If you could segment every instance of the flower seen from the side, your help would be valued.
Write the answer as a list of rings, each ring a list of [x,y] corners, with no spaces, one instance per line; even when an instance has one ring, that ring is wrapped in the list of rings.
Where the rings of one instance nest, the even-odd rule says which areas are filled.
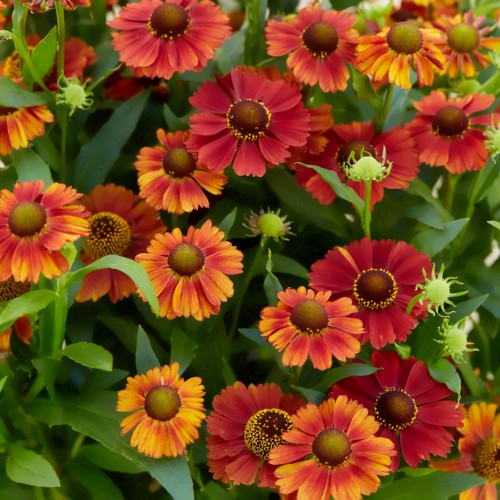
[[[190,115],[192,136],[187,141],[187,149],[198,154],[198,160],[214,171],[221,171],[232,163],[234,171],[237,175],[250,175],[261,177],[266,173],[266,166],[276,166],[290,156],[289,147],[305,145],[309,133],[308,114],[301,101],[301,93],[281,80],[271,81],[260,75],[236,68],[224,77],[217,77],[217,82],[204,82],[190,99],[190,103],[201,112]]]
[[[176,457],[185,453],[187,445],[193,443],[199,436],[198,429],[205,418],[205,410],[203,404],[204,388],[200,377],[193,377],[186,380],[179,376],[179,364],[175,361],[171,366],[165,365],[160,368],[156,367],[143,374],[127,378],[127,384],[125,389],[118,392],[117,412],[135,412],[121,421],[122,430],[120,434],[125,435],[133,429],[130,446],[137,447],[139,452],[154,458],[169,457]]]
[[[387,476],[390,472],[391,457],[395,454],[394,445],[388,438],[375,436],[380,426],[373,417],[368,414],[368,410],[358,403],[342,395],[335,399],[329,398],[318,406],[310,402],[291,417],[295,428],[283,434],[284,443],[271,450],[269,458],[270,463],[278,467],[275,471],[279,492],[286,495],[296,493],[298,500],[328,500],[332,498],[346,500],[360,500],[363,495],[368,495],[376,491],[380,485],[380,476]]]
[[[215,479],[219,479],[224,483],[252,485],[256,480],[259,487],[274,488],[276,479],[274,475],[275,466],[270,465],[268,460],[269,452],[275,447],[284,443],[281,435],[292,428],[292,417],[300,406],[306,403],[299,395],[283,394],[279,386],[273,383],[246,386],[239,381],[222,390],[221,394],[216,396],[213,401],[213,410],[207,420],[207,429],[209,436],[207,440],[208,454],[208,465]]]
[[[414,104],[418,112],[414,119],[407,126],[416,145],[419,155],[419,160],[433,167],[444,166],[450,173],[462,173],[466,171],[481,170],[485,165],[488,158],[488,150],[485,143],[486,137],[483,127],[491,124],[492,114],[480,114],[492,104],[495,96],[473,93],[459,98],[447,97],[442,90],[433,90],[430,94]]]
[[[214,52],[231,34],[228,17],[216,3],[210,0],[142,0],[136,3],[127,3],[116,18],[109,22],[109,26],[118,31],[112,33],[114,47],[120,54],[120,60],[144,76],[152,78],[157,77],[170,79],[175,72],[199,71],[205,67],[210,59],[214,59]]]
[[[353,358],[360,350],[359,336],[364,332],[362,321],[351,316],[358,311],[350,299],[346,297],[330,301],[331,292],[315,292],[302,286],[296,290],[289,288],[278,293],[278,303],[276,307],[267,307],[262,310],[261,317],[258,327],[262,334],[279,352],[283,352],[282,363],[286,366],[302,366],[309,358],[316,369],[323,370],[331,368],[333,358],[344,361],[348,358]]]
[[[332,298],[349,297],[360,310],[355,316],[363,321],[366,332],[363,337],[363,342],[369,341],[374,348],[379,349],[389,343],[404,341],[418,322],[417,318],[425,314],[425,306],[416,305],[410,315],[405,312],[411,299],[418,293],[415,289],[416,285],[423,282],[422,269],[431,270],[431,262],[428,256],[418,251],[412,246],[402,241],[397,242],[388,240],[373,241],[366,237],[359,241],[353,242],[343,247],[338,246],[328,252],[325,258],[315,262],[309,275],[311,289],[332,292]]]
[[[451,449],[453,437],[448,428],[452,429],[461,426],[464,415],[463,408],[454,401],[446,399],[453,394],[444,383],[440,383],[431,378],[428,368],[423,362],[412,357],[402,360],[395,351],[373,351],[371,365],[380,369],[371,375],[350,377],[335,384],[329,392],[330,398],[344,395],[357,401],[368,409],[380,425],[379,435],[387,438],[394,442],[396,449],[400,449],[405,462],[415,469],[420,461],[429,459],[431,455],[446,456]],[[392,458],[391,471],[397,470],[399,466],[399,455]]]
[[[421,28],[414,21],[404,21],[382,29],[377,35],[364,35],[359,38],[357,63],[360,70],[371,75],[374,81],[380,81],[386,78],[391,82],[404,89],[410,89],[412,85],[410,75],[412,69],[416,72],[418,85],[421,87],[425,85],[432,85],[434,78],[434,71],[442,69],[445,58],[439,49],[433,44],[443,36],[437,30]]]
[[[72,188],[59,183],[51,184],[43,193],[44,185],[43,181],[17,182],[12,192],[6,189],[0,190],[0,256],[0,280],[5,280],[12,276],[17,281],[30,281],[37,283],[41,274],[50,280],[69,270],[69,265],[61,250],[66,243],[75,241],[90,232],[87,219],[89,215],[84,206],[76,201],[82,196]]]
[[[138,254],[145,251],[150,241],[158,233],[163,233],[166,229],[156,211],[131,191],[123,187],[112,184],[96,186],[89,195],[82,198],[82,203],[91,214],[89,219],[90,233],[84,238],[80,257],[86,265],[108,255],[117,255],[133,259]],[[105,268],[88,273],[84,278],[82,285],[75,298],[79,302],[90,300],[96,301],[107,294],[113,304],[135,292],[137,288],[132,279],[122,272],[111,268]]]
[[[212,315],[219,313],[221,302],[225,302],[234,292],[233,284],[227,275],[241,274],[243,268],[242,263],[243,254],[228,241],[224,240],[224,233],[208,220],[199,228],[190,226],[185,237],[179,228],[174,228],[171,233],[157,234],[145,252],[137,255],[136,260],[148,271],[160,304],[160,315],[169,319],[182,316],[187,317],[191,316],[200,321]]]
[[[181,131],[167,133],[162,129],[157,129],[157,137],[160,144],[154,147],[145,147],[141,149],[134,164],[138,172],[139,196],[152,206],[158,210],[165,210],[171,213],[181,214],[195,210],[202,207],[209,208],[209,201],[203,190],[216,195],[220,195],[227,180],[226,176],[221,172],[211,172],[198,162],[195,155],[188,151],[184,145],[190,133]]]
[[[287,66],[291,69],[298,80],[309,85],[319,84],[320,88],[325,92],[345,91],[350,74],[345,63],[353,63],[356,55],[355,49],[358,33],[352,28],[356,20],[355,16],[345,12],[338,12],[333,9],[325,11],[320,7],[318,2],[312,6],[301,9],[297,16],[283,20],[270,19],[265,30],[268,47],[268,54],[274,57],[287,55]]]

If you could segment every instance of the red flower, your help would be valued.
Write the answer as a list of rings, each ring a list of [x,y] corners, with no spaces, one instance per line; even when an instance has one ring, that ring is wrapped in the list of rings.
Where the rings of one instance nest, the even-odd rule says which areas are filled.
[[[409,302],[417,293],[414,286],[425,281],[421,272],[424,268],[428,276],[431,272],[431,262],[427,255],[423,254],[407,243],[385,240],[373,241],[366,237],[360,241],[351,243],[343,247],[336,247],[328,252],[325,258],[312,264],[312,271],[309,275],[311,289],[333,292],[331,298],[349,297],[361,309],[355,316],[362,320],[366,330],[363,341],[369,340],[374,348],[379,349],[389,343],[406,340],[412,329],[417,323],[417,316],[424,314],[425,308],[417,304],[409,315],[405,312]]]
[[[308,115],[301,101],[301,94],[296,90],[282,81],[271,81],[260,75],[234,68],[227,76],[217,78],[217,82],[204,82],[190,99],[191,104],[202,111],[191,116],[191,137],[186,143],[189,150],[198,154],[198,160],[214,171],[220,171],[227,167],[234,161],[233,167],[236,175],[252,175],[260,177],[265,174],[266,166],[275,166],[290,156],[289,147],[305,145],[309,133]]]
[[[484,110],[494,102],[494,95],[472,94],[458,98],[449,98],[440,90],[434,90],[419,102],[414,102],[414,106],[419,112],[413,120],[407,126],[416,144],[419,155],[419,160],[431,166],[444,166],[450,173],[461,173],[466,171],[483,169],[488,158],[488,151],[485,145],[486,136],[483,131],[476,126],[481,125],[490,125],[492,120],[492,114],[472,115]]]
[[[354,376],[340,381],[331,388],[329,397],[344,395],[364,405],[381,425],[379,435],[391,439],[398,449],[398,439],[404,460],[410,466],[416,468],[420,461],[428,459],[432,455],[445,456],[449,453],[454,438],[446,428],[461,427],[464,416],[463,408],[454,401],[445,399],[453,394],[443,383],[439,383],[430,377],[428,369],[423,362],[412,357],[402,360],[395,351],[374,351],[371,360],[373,366],[382,369],[369,376]],[[393,458],[391,470],[395,471],[399,466],[399,455]]]

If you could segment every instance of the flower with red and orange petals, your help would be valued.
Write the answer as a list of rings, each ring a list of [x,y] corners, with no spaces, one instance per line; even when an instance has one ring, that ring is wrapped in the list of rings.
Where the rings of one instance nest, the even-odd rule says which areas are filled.
[[[90,0],[21,0],[21,3],[30,3],[29,8],[31,12],[45,12],[55,8],[55,2],[60,1],[61,5],[66,9],[71,11],[76,9],[78,7],[90,7],[91,5]]]
[[[92,215],[89,217],[90,232],[88,236],[84,238],[80,257],[86,265],[108,255],[117,255],[129,258],[133,260],[137,254],[145,251],[152,238],[157,234],[165,231],[165,227],[156,211],[131,191],[113,184],[96,186],[89,195],[82,198],[82,203]],[[74,300],[81,302],[91,300],[95,301],[107,294],[113,304],[135,292],[137,288],[132,279],[122,272],[111,268],[107,268],[90,272],[85,276],[81,287]]]
[[[184,145],[190,133],[181,131],[166,133],[160,128],[157,132],[157,138],[161,144],[153,148],[145,147],[141,149],[134,164],[138,172],[139,196],[147,201],[146,202],[158,210],[165,210],[171,213],[181,214],[195,210],[201,207],[209,208],[209,201],[203,190],[216,195],[221,194],[223,187],[227,181],[227,177],[222,173],[208,171]]]
[[[216,3],[210,0],[142,0],[136,3],[129,3],[120,11],[119,16],[108,23],[110,27],[120,31],[112,33],[114,47],[120,54],[120,60],[144,76],[151,78],[157,77],[170,79],[175,72],[199,71],[205,67],[210,59],[214,59],[214,52],[231,34],[228,17]]]
[[[309,134],[308,114],[301,101],[301,93],[281,80],[271,81],[260,75],[236,68],[224,77],[217,77],[217,82],[204,82],[190,99],[190,103],[202,112],[191,115],[191,136],[186,143],[189,150],[198,154],[198,160],[213,171],[221,171],[233,162],[234,172],[238,175],[250,175],[261,177],[266,173],[266,166],[276,166],[290,156],[289,147],[294,146],[304,146]]]
[[[259,487],[275,488],[274,467],[268,461],[269,452],[276,446],[284,443],[280,435],[292,428],[292,417],[300,406],[305,405],[305,401],[299,396],[291,394],[283,394],[279,386],[273,383],[246,386],[238,381],[225,389],[213,399],[213,410],[207,420],[207,430],[210,435],[207,439],[208,455],[208,465],[215,479],[220,479],[224,483],[252,485],[256,480]]]
[[[302,286],[296,290],[289,288],[278,293],[278,303],[276,307],[267,307],[262,310],[261,317],[258,327],[264,337],[280,352],[284,351],[282,361],[284,366],[303,366],[307,359],[310,359],[314,367],[320,370],[331,369],[333,357],[341,361],[354,357],[360,351],[360,344],[357,337],[364,332],[362,320],[350,317],[358,311],[350,299],[346,297],[330,301],[331,292],[315,292]]]
[[[406,463],[415,469],[421,461],[429,459],[431,455],[446,456],[450,450],[454,439],[448,428],[461,427],[464,416],[464,409],[454,401],[446,399],[453,394],[444,383],[440,383],[431,378],[428,368],[423,362],[412,357],[403,360],[393,351],[374,351],[371,360],[373,366],[380,369],[370,376],[355,376],[344,379],[334,385],[329,392],[329,397],[338,397],[343,395],[356,400],[368,409],[380,425],[379,435],[390,439],[401,452]],[[391,473],[399,468],[399,454],[392,458]]]
[[[66,243],[75,241],[89,232],[88,218],[89,214],[81,204],[76,202],[82,195],[72,188],[59,183],[53,183],[43,192],[44,184],[42,180],[32,182],[17,182],[12,192],[6,189],[0,190],[0,256],[0,280],[5,280],[12,276],[17,281],[30,281],[37,283],[41,274],[50,280],[69,270],[69,264],[61,250]]]
[[[495,98],[491,95],[481,94],[472,94],[458,98],[448,97],[440,90],[433,90],[430,95],[413,104],[418,112],[416,116],[407,126],[416,145],[419,155],[419,160],[433,167],[444,166],[450,173],[462,173],[466,171],[481,170],[485,165],[488,158],[488,150],[485,145],[486,137],[482,126],[489,126],[492,121],[492,113],[479,114],[493,104]]]
[[[320,7],[318,2],[313,5],[300,10],[297,16],[283,20],[270,19],[265,30],[268,47],[267,51],[270,56],[276,57],[288,55],[286,63],[299,81],[311,85],[318,83],[321,89],[325,92],[345,91],[350,76],[346,63],[353,63],[356,56],[355,46],[357,42],[358,32],[352,27],[356,21],[355,16],[345,12],[339,12],[333,9],[325,11]]]

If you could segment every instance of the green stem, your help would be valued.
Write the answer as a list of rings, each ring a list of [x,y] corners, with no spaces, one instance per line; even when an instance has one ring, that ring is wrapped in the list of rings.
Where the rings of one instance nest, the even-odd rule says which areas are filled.
[[[57,21],[58,52],[57,53],[57,69],[58,83],[64,75],[64,57],[65,35],[65,15],[64,8],[61,3],[60,0],[56,0],[55,6]]]
[[[390,84],[387,89],[385,96],[384,105],[382,111],[375,119],[375,134],[379,134],[383,131],[386,120],[389,112],[392,99],[394,91],[394,85]]]
[[[74,460],[77,456],[86,436],[83,434],[79,433],[76,438],[74,442],[70,453],[70,458]]]
[[[29,402],[33,401],[43,389],[45,386],[45,382],[42,376],[38,373],[35,378],[35,379],[33,383],[29,389],[26,394],[26,401]]]
[[[362,220],[362,225],[365,236],[371,237],[370,224],[371,226],[371,202],[372,180],[365,181],[365,193],[364,208]]]
[[[424,298],[424,294],[422,293],[415,295],[409,302],[405,312],[407,313],[405,314],[411,314],[413,308],[418,301]]]
[[[59,176],[62,183],[66,184],[70,181],[67,177],[67,139],[68,117],[68,105],[62,105],[59,109],[58,118],[58,122],[61,132],[60,157],[61,159]]]
[[[54,302],[54,329],[52,347],[52,355],[61,349],[64,341],[68,308],[68,303],[67,290],[58,286],[57,295],[58,293],[58,298]]]
[[[301,366],[296,366],[295,368],[294,366],[294,371],[290,384],[296,386],[298,386],[303,367]]]

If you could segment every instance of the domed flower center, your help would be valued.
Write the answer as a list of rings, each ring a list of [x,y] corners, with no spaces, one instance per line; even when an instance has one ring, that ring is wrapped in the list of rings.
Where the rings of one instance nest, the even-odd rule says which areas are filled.
[[[351,444],[349,438],[343,431],[332,428],[326,428],[317,434],[312,443],[312,451],[316,459],[320,464],[330,468],[341,465],[347,461],[351,453]]]
[[[200,248],[193,244],[189,243],[180,243],[171,250],[168,257],[168,264],[172,270],[181,276],[190,276],[194,274],[203,267],[205,260],[204,255]]]
[[[471,25],[464,23],[459,23],[451,28],[447,34],[449,46],[457,52],[462,53],[472,52],[479,44],[480,39],[478,31]]]
[[[3,75],[4,76],[13,80],[21,79],[22,77],[21,68],[20,64],[21,60],[19,53],[16,51],[6,58],[4,62]]]
[[[339,37],[337,32],[333,26],[325,22],[316,22],[307,27],[301,36],[303,45],[313,56],[322,58],[327,56],[336,50],[339,42]]]
[[[371,310],[377,310],[386,308],[393,303],[397,295],[398,287],[393,275],[389,271],[382,269],[366,269],[355,280],[353,286],[353,292],[356,300],[359,306]]]
[[[378,422],[385,427],[391,430],[403,430],[412,425],[414,422],[418,413],[418,408],[412,397],[403,390],[398,388],[392,388],[379,395],[375,402],[373,411]]]
[[[163,158],[162,163],[164,169],[166,173],[176,178],[182,178],[190,176],[196,170],[196,161],[193,155],[183,147],[176,147],[167,152]]]
[[[29,283],[25,282],[18,282],[11,277],[6,280],[0,282],[0,302],[5,302],[18,297],[29,291],[30,287]]]
[[[373,147],[368,142],[361,140],[354,140],[348,142],[341,147],[337,152],[336,157],[338,166],[341,167],[349,161],[351,154],[353,155],[352,160],[358,161],[361,157],[371,155],[369,156],[376,157],[376,153]]]
[[[247,448],[256,456],[261,459],[267,459],[270,450],[279,445],[286,443],[280,436],[285,432],[291,430],[293,426],[291,417],[288,413],[280,409],[273,408],[271,409],[264,409],[260,410],[251,416],[246,425],[244,431],[244,441]]]
[[[270,126],[271,118],[271,113],[262,102],[251,99],[244,99],[235,102],[230,106],[227,112],[226,117],[227,126],[238,139],[244,140],[255,141],[264,134],[265,130]]]
[[[467,116],[463,110],[454,106],[450,105],[442,108],[437,112],[432,121],[432,129],[434,133],[449,138],[459,137],[467,128],[469,122]]]
[[[387,43],[392,50],[399,54],[414,54],[423,46],[423,37],[421,31],[415,23],[411,21],[404,21],[406,22],[397,23],[390,28],[386,38]]]
[[[406,8],[402,8],[390,14],[390,17],[395,23],[418,19],[417,18],[417,15],[410,9]]]
[[[22,201],[14,207],[9,215],[8,222],[9,228],[14,235],[21,237],[27,237],[36,235],[42,230],[46,223],[47,219],[46,210],[38,203],[34,201]]]
[[[109,212],[100,212],[93,215],[88,219],[90,228],[90,235],[84,239],[83,245],[83,249],[88,256],[95,260],[108,255],[125,255],[131,243],[131,230],[129,225],[126,220],[116,214]]]
[[[320,333],[322,329],[328,327],[328,315],[323,305],[312,299],[304,299],[296,304],[293,308],[290,317],[291,323],[303,332],[311,334],[316,333]]]
[[[149,417],[156,420],[165,421],[172,419],[178,412],[181,407],[181,400],[176,390],[167,386],[160,385],[155,387],[146,394],[144,405],[144,408]]]
[[[476,473],[480,476],[485,478],[491,482],[495,482],[500,481],[500,439],[495,438],[491,438],[479,443],[476,447],[474,451],[471,463]]]
[[[172,40],[185,34],[190,24],[190,18],[185,9],[180,5],[173,3],[165,3],[154,10],[150,18],[148,25],[150,32],[155,36],[159,38],[163,38],[168,40]]]

